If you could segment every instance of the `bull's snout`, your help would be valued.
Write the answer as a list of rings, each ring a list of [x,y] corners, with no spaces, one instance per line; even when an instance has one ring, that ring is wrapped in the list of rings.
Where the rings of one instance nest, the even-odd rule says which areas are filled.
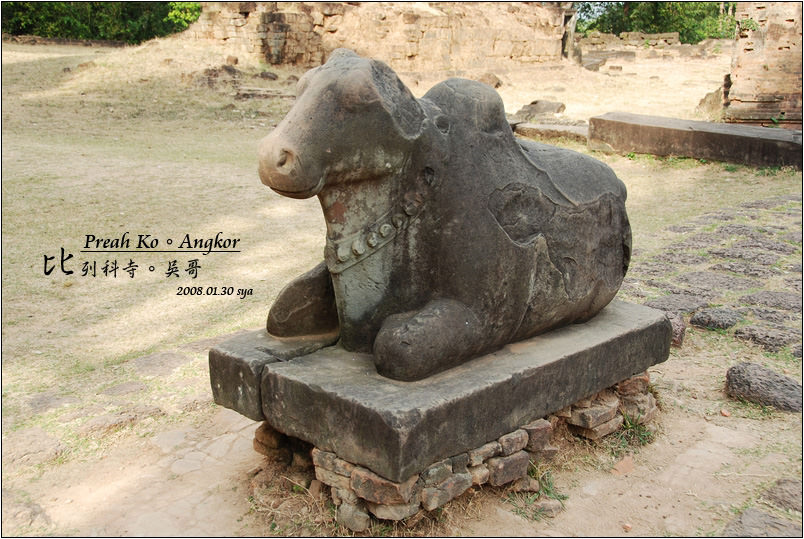
[[[259,173],[261,182],[281,195],[296,198],[307,198],[316,194],[320,191],[322,180],[318,175],[312,175],[303,169],[298,151],[290,144],[272,133],[265,138],[260,144],[259,155]]]

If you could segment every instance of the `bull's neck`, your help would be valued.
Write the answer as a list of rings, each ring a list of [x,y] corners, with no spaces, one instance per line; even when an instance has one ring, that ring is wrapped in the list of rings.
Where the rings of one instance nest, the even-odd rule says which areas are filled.
[[[385,177],[357,183],[329,186],[320,192],[319,197],[325,217],[327,228],[327,245],[325,251],[325,260],[331,273],[339,273],[371,256],[391,242],[414,222],[424,207],[437,183],[434,171],[429,167],[424,167],[419,174],[404,174],[406,182],[400,177]]]
[[[394,206],[396,188],[391,178],[384,177],[353,183],[325,187],[318,196],[322,207],[326,223],[328,241],[339,241],[358,233],[386,213]]]

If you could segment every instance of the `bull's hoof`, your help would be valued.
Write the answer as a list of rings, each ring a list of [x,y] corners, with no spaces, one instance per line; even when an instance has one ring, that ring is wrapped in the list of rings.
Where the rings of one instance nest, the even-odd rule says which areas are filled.
[[[375,362],[378,373],[386,377],[402,381],[416,381],[457,365],[474,355],[479,347],[480,324],[476,316],[462,303],[452,300],[435,300],[427,304],[421,311],[389,316],[384,322],[375,340],[374,347]]]
[[[291,338],[313,336],[337,333],[340,328],[331,277],[325,263],[321,262],[313,269],[295,279],[281,291],[269,312],[266,325],[268,333],[273,336],[283,338]]]

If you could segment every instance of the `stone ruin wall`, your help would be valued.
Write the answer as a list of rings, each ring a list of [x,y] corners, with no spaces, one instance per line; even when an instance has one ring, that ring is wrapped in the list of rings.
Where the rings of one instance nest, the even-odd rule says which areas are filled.
[[[255,63],[290,64],[310,67],[322,64],[331,51],[339,47],[351,48],[361,55],[381,59],[398,71],[453,70],[500,68],[560,59],[566,48],[572,44],[576,18],[571,2],[520,3],[516,2],[455,3],[445,2],[414,3],[398,2],[363,3],[341,2],[202,2],[202,16],[184,33],[188,38],[220,41],[227,53]]]
[[[755,123],[801,129],[802,119],[802,4],[798,2],[738,2],[736,12],[737,21],[741,24],[732,59],[730,86],[728,80],[724,89],[725,110],[723,114],[725,121]]]

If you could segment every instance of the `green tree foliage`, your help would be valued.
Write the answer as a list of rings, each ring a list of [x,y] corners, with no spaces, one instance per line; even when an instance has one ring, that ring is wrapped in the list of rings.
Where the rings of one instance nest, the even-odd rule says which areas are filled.
[[[578,31],[585,34],[594,30],[607,33],[618,34],[625,32],[636,32],[655,33],[678,32],[681,43],[696,43],[709,38],[733,38],[736,26],[736,21],[733,15],[735,2],[680,2],[576,2],[579,13]]]
[[[2,3],[2,31],[14,35],[29,34],[44,37],[109,40],[137,43],[156,37],[163,36],[183,30],[201,14],[200,4],[196,2],[11,2]]]

